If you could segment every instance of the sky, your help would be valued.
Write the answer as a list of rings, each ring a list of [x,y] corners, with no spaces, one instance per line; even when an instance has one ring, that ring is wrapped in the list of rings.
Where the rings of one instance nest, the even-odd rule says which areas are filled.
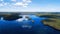
[[[60,0],[0,0],[0,13],[2,11],[3,12],[7,12],[5,11],[10,12],[41,12],[44,11],[42,12],[46,11],[49,12],[47,11],[55,12],[55,11],[59,12],[60,10]]]

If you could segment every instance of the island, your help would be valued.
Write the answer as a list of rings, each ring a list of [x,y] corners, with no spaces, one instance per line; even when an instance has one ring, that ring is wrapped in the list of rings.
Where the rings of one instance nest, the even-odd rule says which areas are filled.
[[[11,13],[9,14],[0,14],[0,17],[3,17],[3,20],[10,21],[15,20],[23,17],[19,15],[21,14],[17,13]]]

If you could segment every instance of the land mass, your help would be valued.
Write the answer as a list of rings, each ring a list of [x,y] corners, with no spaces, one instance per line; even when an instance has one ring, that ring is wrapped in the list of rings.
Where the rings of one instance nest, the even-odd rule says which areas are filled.
[[[47,26],[49,26],[57,30],[60,30],[60,14],[37,14],[37,16],[47,18],[43,20],[42,19],[43,24]]]

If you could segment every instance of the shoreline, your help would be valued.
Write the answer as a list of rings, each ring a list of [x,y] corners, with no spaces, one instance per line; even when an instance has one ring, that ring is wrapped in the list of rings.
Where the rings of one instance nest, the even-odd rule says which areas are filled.
[[[57,31],[60,31],[60,30],[49,25],[45,25],[44,23],[44,26],[48,26],[48,27],[52,28]]]

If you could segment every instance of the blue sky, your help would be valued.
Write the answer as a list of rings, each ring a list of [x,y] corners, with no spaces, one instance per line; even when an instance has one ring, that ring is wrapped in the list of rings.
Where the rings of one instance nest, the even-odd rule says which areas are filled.
[[[24,12],[29,11],[34,12],[39,11],[37,12],[44,11],[60,11],[60,0],[0,0],[0,11],[11,11],[9,12],[15,11],[19,11],[17,12],[22,11]]]

